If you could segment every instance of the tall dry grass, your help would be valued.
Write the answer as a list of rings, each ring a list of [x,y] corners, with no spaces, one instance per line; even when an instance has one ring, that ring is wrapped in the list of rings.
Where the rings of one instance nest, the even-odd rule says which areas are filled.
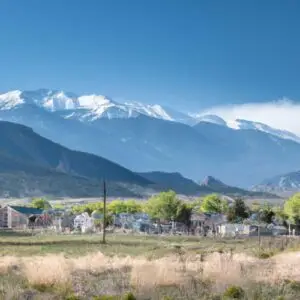
[[[237,285],[247,289],[250,281],[260,283],[275,285],[287,279],[300,282],[300,252],[285,253],[263,260],[242,254],[212,253],[204,258],[193,255],[173,255],[151,261],[143,257],[108,257],[100,252],[76,258],[69,258],[59,255],[38,256],[26,258],[0,257],[0,275],[18,270],[33,288],[40,286],[45,287],[71,285],[75,293],[85,296],[88,292],[88,283],[92,280],[87,276],[101,276],[102,287],[101,293],[108,291],[111,295],[118,286],[117,294],[133,288],[138,293],[152,290],[158,287],[177,287],[181,289],[190,289],[192,281],[208,282],[213,293],[222,293],[229,285]],[[110,279],[105,281],[105,277]],[[125,275],[127,279],[123,280]]]
[[[72,269],[71,262],[62,255],[50,255],[45,257],[41,256],[39,257],[23,258],[21,261],[21,269],[25,277],[28,281],[28,283],[34,286],[38,286],[36,285],[47,287],[47,286],[64,285],[68,283],[71,279]]]
[[[18,266],[20,262],[19,259],[13,256],[2,256],[4,257],[0,257],[0,275],[3,275],[7,273],[12,267],[17,266]]]

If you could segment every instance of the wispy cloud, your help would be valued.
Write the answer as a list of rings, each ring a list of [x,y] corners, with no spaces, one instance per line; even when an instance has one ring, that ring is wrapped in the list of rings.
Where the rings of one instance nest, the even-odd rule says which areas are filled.
[[[230,105],[213,107],[204,111],[199,112],[201,115],[208,114],[213,114],[217,115],[221,117],[227,121],[238,119],[242,119],[264,123],[268,125],[278,129],[282,129],[290,131],[300,136],[300,104],[288,99],[283,99],[277,101],[261,103],[249,103],[237,105]]]

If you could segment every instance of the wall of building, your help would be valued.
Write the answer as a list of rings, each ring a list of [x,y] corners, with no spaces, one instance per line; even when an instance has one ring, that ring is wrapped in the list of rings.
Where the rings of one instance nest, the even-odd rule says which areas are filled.
[[[0,228],[24,228],[24,226],[27,226],[27,216],[9,207],[3,207],[5,208],[0,208]]]

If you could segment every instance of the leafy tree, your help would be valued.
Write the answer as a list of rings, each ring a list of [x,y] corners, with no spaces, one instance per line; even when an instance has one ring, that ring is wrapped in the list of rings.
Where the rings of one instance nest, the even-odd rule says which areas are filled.
[[[287,214],[285,213],[283,207],[277,206],[273,208],[273,209],[275,216],[275,221],[276,219],[277,223],[281,223],[282,225],[287,226],[287,222],[288,218]]]
[[[126,212],[131,213],[137,213],[142,212],[143,208],[143,207],[140,201],[139,202],[134,200],[127,200],[126,202],[125,200]]]
[[[108,204],[108,211],[112,213],[112,214],[125,213],[134,213],[141,212],[142,210],[142,205],[136,201],[134,200],[129,200],[125,201],[119,200],[114,200]]]
[[[198,198],[196,199],[190,204],[195,211],[198,210],[200,210],[203,200],[202,198]]]
[[[266,203],[259,209],[259,215],[260,221],[268,224],[272,223],[273,218],[275,215],[275,214],[270,204]]]
[[[300,222],[300,193],[298,193],[294,195],[287,200],[284,205],[284,213],[285,213],[292,224],[297,224],[297,226]]]
[[[163,192],[150,198],[147,202],[145,206],[145,210],[152,218],[156,219],[160,219],[167,220],[176,219],[178,214],[178,209],[181,205],[181,201],[177,198],[176,193],[173,191],[169,191],[167,192]]]
[[[36,198],[32,200],[30,206],[36,208],[44,210],[49,209],[51,209],[51,207],[50,203],[46,200],[42,198]]]
[[[107,208],[110,213],[116,214],[126,212],[126,206],[124,201],[118,200],[114,200],[109,203],[108,204]]]
[[[201,211],[205,212],[214,213],[222,213],[226,212],[228,208],[228,204],[227,201],[223,200],[216,194],[212,194],[207,196],[203,199],[203,201],[201,205]]]
[[[190,227],[191,223],[191,221],[190,221],[193,209],[193,204],[181,203],[177,209],[177,214],[175,220],[183,223],[189,227]]]
[[[90,216],[93,211],[101,211],[99,212],[103,213],[103,202],[93,202],[95,203],[90,203],[82,205],[76,205],[72,207],[72,213],[75,214],[79,214],[85,212],[87,212]]]
[[[239,222],[249,217],[248,209],[245,203],[242,199],[238,198],[237,200],[236,198],[232,206],[228,208],[227,215],[227,220],[230,222]]]
[[[131,200],[124,201],[120,200],[113,200],[107,204],[107,211],[112,214],[125,213],[123,212],[134,213],[141,212],[142,210],[142,204],[137,201]],[[72,207],[72,212],[75,214],[79,214],[85,212],[87,212],[90,216],[93,211],[99,211],[103,214],[103,202],[93,202],[95,203],[90,203],[82,205],[76,205]]]

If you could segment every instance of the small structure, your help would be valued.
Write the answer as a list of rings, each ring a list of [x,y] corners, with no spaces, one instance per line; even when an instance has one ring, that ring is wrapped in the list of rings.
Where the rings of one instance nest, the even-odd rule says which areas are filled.
[[[12,229],[23,228],[28,226],[30,222],[30,218],[35,219],[43,214],[43,211],[39,209],[30,207],[16,206],[6,206],[2,208],[0,208],[0,228],[8,228]]]
[[[227,219],[225,215],[221,214],[205,213],[193,213],[191,217],[191,234],[202,235],[206,236],[210,233],[215,236],[220,225],[225,224],[227,223]]]
[[[77,229],[81,230],[82,234],[83,233],[91,232],[93,229],[93,220],[90,216],[89,218],[88,212],[87,214],[86,212],[76,216],[74,220],[74,228]]]
[[[237,235],[240,236],[250,236],[253,231],[253,227],[252,229],[251,225],[237,224],[233,224],[229,223],[227,224],[223,224],[218,226],[218,230],[219,234],[223,237],[236,237]]]

